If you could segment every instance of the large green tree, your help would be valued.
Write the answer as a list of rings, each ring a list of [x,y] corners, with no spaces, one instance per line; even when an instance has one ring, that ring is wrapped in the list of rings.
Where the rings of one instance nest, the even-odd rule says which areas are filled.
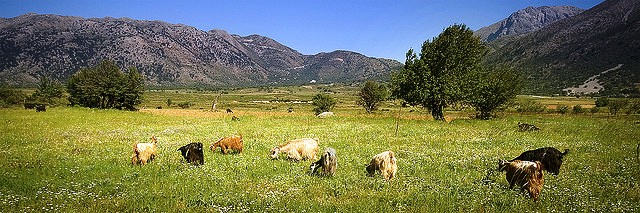
[[[378,108],[379,104],[386,100],[389,96],[389,92],[387,88],[384,84],[379,84],[373,81],[367,81],[361,89],[358,94],[358,99],[355,103],[364,107],[367,113],[370,113]]]
[[[482,119],[489,119],[493,116],[492,113],[514,100],[517,94],[519,94],[524,84],[521,75],[515,71],[504,67],[493,67],[477,73],[477,74],[470,85],[473,88],[465,99],[465,103],[473,107],[477,112],[477,118]]]
[[[60,83],[47,77],[42,77],[39,81],[36,91],[32,94],[28,101],[36,104],[42,104],[52,106],[58,105],[62,104],[64,95],[64,86]]]
[[[144,90],[144,83],[142,75],[134,68],[130,68],[125,72],[120,71],[120,69],[113,61],[104,61],[95,66],[82,69],[72,76],[67,83],[67,88],[70,96],[68,98],[71,105],[77,105],[85,107],[106,109],[109,108],[134,110],[136,105],[141,103]]]
[[[323,112],[328,112],[332,110],[337,102],[336,100],[327,94],[319,93],[321,94],[316,94],[312,99],[312,104],[314,107],[313,111],[315,112],[315,116]]]
[[[420,105],[430,110],[431,114],[435,120],[444,121],[444,108],[452,104],[460,102],[465,99],[472,89],[469,85],[475,75],[481,68],[481,59],[485,54],[487,50],[485,46],[477,37],[473,35],[473,31],[466,26],[457,24],[449,27],[431,41],[427,40],[423,43],[419,57],[411,48],[407,53],[405,65],[392,79],[394,97],[402,99],[412,105]]]

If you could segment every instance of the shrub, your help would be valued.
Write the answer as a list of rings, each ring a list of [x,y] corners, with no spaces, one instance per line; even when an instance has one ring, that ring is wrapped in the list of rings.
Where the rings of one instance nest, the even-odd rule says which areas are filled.
[[[560,104],[561,105],[557,105],[556,112],[560,114],[566,114],[568,112],[569,108],[568,106]]]
[[[169,100],[168,98],[166,102],[167,106],[167,107],[171,107],[171,106],[173,103],[171,99],[169,97]]]
[[[600,108],[595,106],[594,107],[590,109],[590,112],[593,114],[600,112]]]
[[[618,112],[626,107],[628,103],[628,100],[626,99],[613,99],[608,101],[608,105],[609,109],[611,115],[617,115]]]
[[[0,85],[0,107],[8,107],[14,105],[18,105],[24,101],[27,96],[26,94],[25,94],[21,91],[17,89],[10,88],[6,86],[2,85]]]
[[[572,111],[575,114],[581,114],[585,112],[586,111],[579,103],[578,105],[574,105]]]
[[[84,107],[106,109],[110,108],[121,109],[135,110],[135,106],[141,103],[144,90],[144,79],[134,66],[123,72],[114,61],[104,61],[94,67],[84,68],[74,74],[67,82],[67,89],[70,95],[68,99],[71,105],[78,105]]]
[[[191,107],[193,104],[192,103],[187,101],[188,102],[182,102],[177,104],[177,106],[183,109],[185,109]]]
[[[314,111],[316,115],[317,115],[323,112],[327,112],[332,110],[336,103],[336,100],[330,96],[326,94],[316,94],[312,99],[312,100],[314,107],[313,111]]]
[[[608,106],[609,102],[609,99],[607,98],[598,98],[597,100],[596,98],[595,105],[597,107],[604,107]]]
[[[628,103],[625,113],[629,115],[632,114],[640,113],[640,100],[636,99],[634,100],[629,100]]]
[[[375,82],[371,81],[367,81],[363,87],[358,94],[358,98],[356,103],[364,107],[367,113],[371,113],[375,110],[377,110],[379,105],[388,98],[389,94],[387,87],[383,84],[379,84]]]
[[[527,100],[519,103],[516,108],[516,111],[522,113],[542,113],[545,111],[546,107],[546,106],[540,103],[536,102],[532,100]]]

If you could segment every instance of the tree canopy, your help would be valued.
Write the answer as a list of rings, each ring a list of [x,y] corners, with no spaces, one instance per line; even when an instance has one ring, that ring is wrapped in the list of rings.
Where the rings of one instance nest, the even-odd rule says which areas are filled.
[[[144,79],[134,66],[123,72],[113,61],[104,61],[95,66],[82,69],[72,76],[67,83],[67,88],[70,96],[68,98],[71,105],[76,105],[85,107],[105,109],[109,108],[135,110],[135,105],[142,103],[142,95],[144,91]]]
[[[481,67],[481,60],[487,50],[485,46],[477,37],[473,35],[473,31],[464,25],[451,25],[431,41],[427,40],[423,43],[419,57],[411,48],[407,53],[405,64],[401,71],[395,74],[392,79],[394,97],[402,99],[411,105],[420,105],[430,110],[431,114],[435,120],[445,121],[443,110],[447,106],[464,100],[473,88],[469,86]]]
[[[364,107],[367,113],[370,113],[377,109],[380,103],[384,101],[388,98],[389,94],[387,87],[383,84],[379,84],[373,81],[367,81],[361,89],[358,94],[358,99],[355,103]]]

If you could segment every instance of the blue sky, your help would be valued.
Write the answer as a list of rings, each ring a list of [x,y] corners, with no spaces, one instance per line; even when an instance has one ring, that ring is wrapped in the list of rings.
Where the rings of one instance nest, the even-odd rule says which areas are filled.
[[[171,23],[189,25],[204,31],[219,29],[242,36],[257,34],[272,38],[304,54],[314,54],[339,50],[355,51],[369,56],[395,59],[404,62],[404,56],[409,48],[419,49],[422,42],[436,36],[446,27],[456,23],[465,24],[474,30],[489,25],[509,16],[512,12],[531,6],[547,6],[570,5],[585,9],[591,8],[604,0],[417,0],[244,0],[222,1],[186,0],[174,1],[152,0],[0,0],[0,17],[9,18],[32,12],[43,14],[51,14],[86,17],[84,18],[123,17],[145,20],[159,20]]]

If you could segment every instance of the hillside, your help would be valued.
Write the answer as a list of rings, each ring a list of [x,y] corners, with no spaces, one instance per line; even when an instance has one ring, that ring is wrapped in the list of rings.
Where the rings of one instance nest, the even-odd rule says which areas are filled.
[[[635,95],[639,94],[637,86],[640,81],[640,41],[638,37],[640,33],[640,2],[633,0],[608,0],[580,14],[553,23],[539,30],[518,37],[506,37],[490,43],[494,49],[487,58],[487,62],[506,64],[522,71],[530,82],[527,88],[527,93],[540,94],[551,94],[573,92],[572,87],[586,87],[593,86],[592,90],[604,95]],[[594,81],[599,84],[594,86],[589,81]]]
[[[25,14],[17,17],[0,19],[0,82],[22,85],[34,84],[42,75],[63,81],[81,68],[94,65],[103,60],[113,60],[123,67],[135,66],[146,78],[147,84],[156,86],[195,85],[224,86],[251,86],[275,84],[297,84],[315,80],[321,83],[348,81],[360,81],[372,78],[388,76],[391,71],[402,66],[398,61],[367,57],[358,53],[347,51],[338,51],[313,55],[304,55],[272,39],[258,35],[242,36],[230,34],[222,30],[203,31],[190,26],[156,21],[147,21],[124,18],[86,18],[54,15]]]
[[[554,22],[579,14],[585,10],[571,6],[543,6],[541,7],[528,7],[513,13],[509,17],[491,25],[479,29],[474,33],[481,38],[481,40],[490,42],[503,37],[523,34],[537,30]]]

